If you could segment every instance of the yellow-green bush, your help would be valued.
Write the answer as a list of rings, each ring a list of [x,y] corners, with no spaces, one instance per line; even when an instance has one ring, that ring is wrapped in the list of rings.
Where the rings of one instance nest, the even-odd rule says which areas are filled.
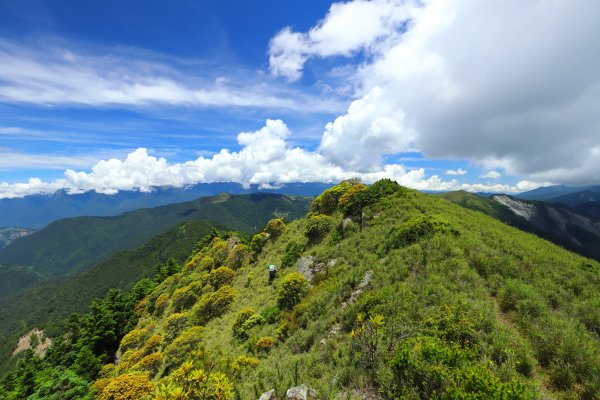
[[[200,326],[195,326],[185,330],[169,345],[165,348],[164,353],[166,363],[170,366],[179,365],[185,361],[189,356],[193,352],[201,348],[202,339],[202,335],[204,331],[204,327]]]
[[[338,201],[344,193],[354,186],[360,184],[360,181],[352,179],[353,180],[347,180],[326,190],[320,195],[315,198],[311,205],[310,209],[310,213],[331,215],[338,207]]]
[[[306,220],[305,234],[309,239],[314,240],[319,240],[323,238],[330,230],[332,226],[333,221],[331,217],[327,215],[320,214],[316,214],[311,216]]]
[[[164,358],[162,353],[158,352],[153,353],[149,354],[140,360],[133,368],[137,370],[149,371],[152,375],[156,374],[162,365]]]
[[[218,400],[229,400],[233,399],[233,387],[229,380],[223,373],[217,372],[205,372],[203,369],[195,368],[193,362],[185,362],[167,378],[163,380],[151,397],[154,400],[174,400],[195,399]]]
[[[338,201],[338,205],[342,210],[346,209],[351,202],[355,200],[358,195],[362,192],[368,189],[368,186],[363,184],[356,184],[343,193],[340,197]]]
[[[203,325],[211,319],[221,315],[225,312],[229,304],[231,304],[235,298],[236,292],[230,285],[224,285],[214,292],[204,295],[191,310],[195,323],[199,325]]]
[[[133,348],[141,346],[144,342],[149,332],[147,328],[137,328],[139,329],[134,329],[124,336],[122,340],[121,339],[120,350],[123,352]]]
[[[256,234],[252,237],[250,244],[250,250],[256,254],[260,253],[267,242],[268,238],[268,234],[265,233],[265,232],[261,232]]]
[[[175,313],[168,316],[165,320],[163,324],[163,328],[167,341],[171,341],[180,334],[187,325],[188,322],[187,317],[187,313]]]
[[[236,372],[240,372],[246,369],[258,367],[256,366],[260,365],[260,360],[257,359],[253,357],[243,356],[245,355],[240,355],[232,364],[232,369]]]
[[[169,296],[165,293],[163,293],[156,299],[154,307],[154,314],[158,316],[162,314],[167,307],[169,302]]]
[[[232,250],[230,251],[226,261],[227,266],[233,269],[238,269],[242,267],[246,264],[249,259],[250,254],[248,246],[240,243],[234,246]]]
[[[217,289],[225,285],[231,285],[235,276],[235,272],[231,268],[225,267],[220,267],[212,271],[211,271],[209,280],[212,286]]]
[[[255,344],[257,351],[262,352],[269,352],[275,345],[275,341],[272,337],[268,336],[266,337],[262,337],[257,340]]]
[[[149,337],[144,346],[143,349],[146,354],[157,351],[161,346],[163,341],[162,335],[158,334],[153,334],[153,335]]]
[[[93,385],[97,391],[96,399],[100,400],[139,400],[144,398],[154,392],[154,386],[146,374],[127,374],[112,378],[106,378],[98,381]]]
[[[198,298],[198,297],[193,288],[189,286],[186,286],[181,288],[176,289],[171,298],[172,302],[173,308],[177,313],[188,308],[194,305]]]
[[[273,240],[279,237],[284,231],[286,226],[284,221],[280,218],[276,218],[269,221],[266,226],[264,230]]]
[[[295,305],[299,303],[302,297],[308,290],[308,283],[306,278],[301,274],[297,272],[292,272],[283,277],[282,284],[277,296],[277,302],[279,307],[283,310],[290,311]]]
[[[228,253],[229,248],[227,242],[220,238],[218,236],[212,240],[208,250],[209,254],[214,260],[214,265],[223,265],[227,259]]]
[[[254,309],[250,308],[243,308],[238,312],[234,323],[232,327],[232,332],[234,336],[240,338],[241,333],[241,329],[243,325],[251,316],[255,314]]]

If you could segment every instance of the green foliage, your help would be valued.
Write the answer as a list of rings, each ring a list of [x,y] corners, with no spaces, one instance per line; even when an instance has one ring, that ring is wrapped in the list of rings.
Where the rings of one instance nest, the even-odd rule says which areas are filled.
[[[327,215],[315,214],[308,217],[305,230],[305,234],[309,239],[313,241],[317,241],[323,238],[330,230],[333,222],[331,217]]]
[[[276,239],[284,232],[285,228],[285,224],[284,220],[280,218],[276,218],[269,221],[266,226],[264,230],[269,236],[271,238],[274,240]]]
[[[504,312],[515,311],[524,316],[539,317],[543,312],[546,307],[544,300],[536,290],[532,286],[514,279],[508,279],[505,283],[500,293],[500,306]]]
[[[25,325],[27,327],[40,326],[50,322],[54,322],[54,331],[50,331],[51,337],[60,334],[60,321],[65,320],[72,313],[86,312],[91,301],[95,298],[105,296],[110,288],[130,289],[141,277],[152,277],[160,270],[165,271],[164,264],[171,256],[178,263],[184,262],[192,250],[195,242],[209,232],[213,225],[204,221],[194,221],[182,225],[151,240],[140,248],[119,253],[95,267],[81,273],[47,284],[43,283],[27,289],[16,295],[0,300],[0,336],[19,334]],[[11,355],[7,354],[0,354],[0,361]],[[152,289],[148,287],[143,290]]]
[[[475,356],[473,352],[431,337],[420,337],[402,341],[390,362],[394,378],[394,386],[391,391],[396,396],[402,397],[406,396],[431,399],[436,398],[446,399],[465,398],[533,399],[535,396],[531,389],[517,380],[512,380],[505,383],[496,378],[490,369],[484,365],[471,363]]]
[[[593,399],[600,395],[600,346],[596,331],[600,264],[571,253],[477,213],[460,208],[436,196],[424,195],[384,181],[367,189],[347,191],[338,198],[333,220],[341,220],[339,210],[373,189],[363,206],[361,229],[345,230],[339,239],[314,242],[306,250],[305,221],[290,222],[277,241],[272,241],[235,273],[241,276],[215,292],[207,269],[189,268],[158,284],[144,302],[136,299],[135,329],[148,329],[146,337],[122,354],[120,365],[101,369],[102,380],[144,371],[158,389],[151,395],[160,399],[186,399],[201,384],[205,394],[213,393],[210,375],[219,376],[233,398],[256,398],[273,387],[279,397],[290,387],[305,383],[316,389],[322,398],[432,398],[455,399],[520,398]],[[26,398],[37,389],[36,377],[43,376],[54,353],[52,349],[45,360],[25,355],[26,363],[0,383],[1,398]],[[284,276],[268,286],[265,266],[288,256],[295,261],[305,252],[310,252],[318,278],[309,292],[305,277],[296,273],[294,280]],[[177,313],[171,305],[158,315],[153,310],[156,299],[188,286],[200,297],[188,314]],[[81,351],[80,366],[94,365],[94,359],[111,362],[112,358],[93,351],[93,358]],[[210,254],[210,248],[197,249],[192,259]],[[74,361],[80,351],[60,350]],[[407,229],[394,238],[400,225]],[[226,239],[230,249],[237,239]],[[189,382],[191,371],[201,371]],[[387,246],[395,238],[402,244]]]
[[[388,196],[398,193],[403,193],[402,187],[396,182],[389,179],[384,179],[374,183],[370,186],[365,188],[364,185],[356,185],[346,192],[340,199],[340,207],[346,215],[353,216],[359,216],[364,208],[373,205],[381,199]]]
[[[232,250],[230,251],[226,261],[227,266],[233,269],[238,269],[242,267],[246,264],[250,257],[249,248],[244,244],[241,243],[234,246]]]
[[[290,267],[294,265],[300,258],[303,251],[306,245],[305,241],[297,239],[288,243],[285,249],[284,254],[282,258],[282,267]]]
[[[187,322],[188,322],[186,313],[173,313],[166,318],[163,325],[163,329],[165,333],[167,341],[171,341],[181,333],[183,329],[187,326]]]
[[[309,199],[300,197],[294,198],[266,193],[258,194],[229,196],[223,201],[217,201],[212,197],[205,197],[189,202],[184,202],[158,207],[141,209],[109,218],[101,217],[79,217],[60,220],[52,223],[34,234],[28,236],[0,250],[1,263],[33,266],[35,270],[48,275],[62,275],[88,269],[119,251],[139,247],[157,235],[190,221],[218,221],[218,229],[225,230],[225,226],[238,231],[254,232],[257,226],[264,226],[272,217],[274,212],[287,212],[290,220],[301,217],[307,212]],[[207,228],[202,236],[194,238],[193,244],[207,234],[217,224],[204,222]],[[137,275],[133,281],[142,277]]]
[[[271,337],[261,337],[256,341],[255,346],[258,352],[269,352],[275,345],[275,340]]]
[[[310,213],[330,215],[338,208],[338,202],[341,196],[342,196],[352,187],[359,184],[360,182],[356,180],[347,180],[325,191],[314,199],[310,207]]]
[[[96,382],[94,386],[97,391],[96,399],[101,400],[137,400],[142,399],[151,394],[154,390],[154,386],[146,374],[126,374],[113,378],[105,378]]]
[[[205,329],[201,326],[194,326],[185,330],[169,345],[164,349],[164,355],[169,366],[176,366],[181,364],[189,357],[191,353],[201,348],[203,334]]]
[[[301,299],[308,291],[308,281],[302,274],[295,272],[291,272],[284,277],[282,281],[281,287],[277,295],[277,302],[279,307],[283,310],[290,311],[295,305],[299,303]]]
[[[189,285],[184,287],[176,289],[171,298],[173,309],[177,312],[187,309],[194,305],[198,298],[193,288]]]
[[[387,249],[398,248],[410,245],[424,239],[430,238],[435,234],[439,232],[445,232],[450,231],[449,224],[446,222],[441,221],[431,216],[419,216],[401,224],[390,232],[387,242]]]
[[[229,285],[222,286],[216,291],[212,293],[208,293],[200,298],[191,311],[196,324],[203,325],[211,319],[219,316],[225,312],[227,307],[235,299],[236,291]]]
[[[195,368],[193,362],[186,362],[168,378],[161,383],[151,397],[151,399],[158,400],[179,400],[187,399],[210,400],[229,400],[233,399],[233,387],[226,376],[223,373],[207,371]]]
[[[237,313],[234,324],[233,323],[232,330],[233,336],[240,339],[246,339],[246,332],[242,330],[243,325],[251,316],[255,315],[255,311],[251,308],[243,308]]]
[[[231,268],[225,267],[220,267],[212,271],[211,270],[209,281],[212,286],[217,289],[225,285],[229,285],[232,283],[235,276],[235,272]]]
[[[257,254],[261,252],[263,247],[267,242],[269,237],[267,233],[263,232],[262,232],[255,234],[252,238],[250,243],[250,247],[251,251]]]

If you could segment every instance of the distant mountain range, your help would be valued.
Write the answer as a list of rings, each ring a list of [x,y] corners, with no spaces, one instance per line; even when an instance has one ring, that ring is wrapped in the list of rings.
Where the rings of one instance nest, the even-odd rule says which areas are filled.
[[[257,193],[246,195],[235,195],[223,194],[212,197],[204,197],[193,201],[146,209],[142,209],[111,217],[78,217],[59,220],[36,232],[20,239],[0,250],[0,264],[6,265],[0,269],[0,278],[3,270],[8,275],[7,265],[21,265],[29,269],[10,270],[11,277],[17,273],[22,278],[14,283],[22,282],[23,287],[38,280],[39,276],[48,277],[66,275],[90,268],[120,250],[132,249],[142,245],[155,236],[163,233],[184,222],[204,220],[222,224],[233,230],[250,233],[260,229],[272,218],[279,217],[291,220],[301,217],[307,212],[311,198],[298,196],[287,196],[269,193]]]
[[[507,224],[537,235],[585,256],[600,260],[600,203],[587,203],[572,207],[557,203],[524,200],[516,197],[505,195],[494,195],[490,197],[482,197],[462,191],[444,193],[443,197],[466,208],[482,212]],[[537,192],[540,196],[544,193]]]
[[[534,200],[543,201],[551,203],[561,203],[570,206],[576,206],[588,202],[600,201],[600,185],[590,186],[571,186],[558,185],[554,186],[542,187],[515,195],[514,197],[524,200]]]
[[[190,201],[202,196],[211,196],[221,193],[244,194],[265,192],[301,196],[315,196],[332,185],[325,183],[291,183],[267,189],[261,189],[256,185],[245,188],[240,184],[228,182],[222,183],[208,183],[198,184],[182,188],[165,187],[161,188],[154,188],[151,192],[129,191],[122,191],[113,195],[100,194],[92,191],[80,194],[69,194],[64,191],[59,191],[50,195],[33,195],[20,198],[0,200],[0,226],[22,227],[39,229],[56,220],[72,217],[83,216],[112,216],[142,208],[147,208],[181,202]]]

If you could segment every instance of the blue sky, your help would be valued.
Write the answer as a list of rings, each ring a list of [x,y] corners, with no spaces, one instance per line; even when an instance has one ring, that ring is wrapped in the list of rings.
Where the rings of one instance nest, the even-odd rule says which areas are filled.
[[[540,12],[540,7],[513,1],[493,1],[484,8],[475,1],[433,1],[356,0],[345,3],[264,1],[124,1],[0,0],[0,197],[16,197],[64,188],[74,193],[91,189],[103,192],[220,180],[267,184],[292,181],[337,180],[356,175],[368,181],[387,176],[418,189],[516,192],[554,183],[577,184],[598,183],[599,122],[593,111],[598,102],[599,65],[594,37],[600,7],[560,1]],[[552,62],[569,56],[575,65]],[[489,52],[489,43],[495,43],[495,52]]]

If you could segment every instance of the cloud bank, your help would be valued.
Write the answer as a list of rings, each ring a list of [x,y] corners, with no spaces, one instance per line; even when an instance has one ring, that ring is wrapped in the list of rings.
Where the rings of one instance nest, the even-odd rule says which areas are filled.
[[[480,190],[504,192],[513,192],[519,189],[506,185],[475,185],[461,184],[455,180],[445,181],[436,175],[427,177],[424,169],[408,169],[399,164],[388,164],[375,171],[363,171],[344,168],[336,164],[318,151],[312,151],[290,146],[287,140],[291,135],[290,129],[280,120],[267,120],[265,125],[257,131],[241,133],[236,137],[241,148],[237,153],[224,149],[211,157],[199,157],[195,160],[182,163],[170,163],[164,158],[153,157],[144,147],[129,153],[124,160],[116,159],[102,160],[94,165],[89,172],[67,169],[63,178],[48,183],[34,177],[25,183],[0,183],[0,198],[15,198],[37,193],[52,193],[61,189],[73,194],[94,190],[100,193],[114,194],[121,190],[132,190],[151,191],[153,187],[167,186],[182,187],[196,183],[217,182],[237,182],[245,185],[256,184],[268,187],[274,183],[309,182],[336,182],[350,178],[359,178],[368,183],[384,178],[394,179],[404,186],[425,190]]]
[[[305,33],[285,28],[270,43],[270,65],[272,74],[294,80],[300,79],[304,65],[312,59],[363,53],[364,58],[355,75],[357,98],[347,112],[326,127],[321,144],[322,151],[346,167],[367,170],[380,167],[384,156],[408,149],[420,151],[428,158],[458,159],[467,160],[489,170],[501,168],[510,175],[525,176],[534,181],[551,181],[569,184],[600,183],[600,49],[597,39],[600,35],[600,3],[582,0],[533,1],[503,0],[432,0],[416,1],[357,0],[332,5],[325,18]],[[357,143],[356,154],[349,143]]]

